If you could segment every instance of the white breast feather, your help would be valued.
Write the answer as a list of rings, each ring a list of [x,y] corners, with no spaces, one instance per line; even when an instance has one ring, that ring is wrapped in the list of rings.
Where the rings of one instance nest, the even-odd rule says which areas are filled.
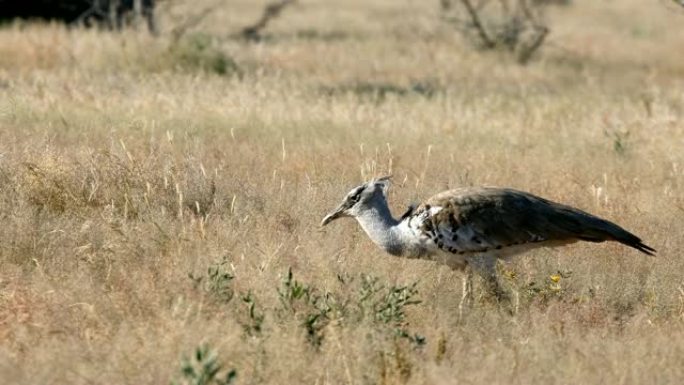
[[[428,250],[435,251],[444,251],[452,253],[470,253],[483,251],[495,248],[499,245],[480,235],[481,231],[473,228],[471,224],[462,224],[456,228],[452,227],[452,224],[448,222],[435,223],[436,226],[434,231],[425,231],[423,228],[424,222],[430,220],[444,208],[440,206],[432,206],[429,210],[425,210],[411,217],[408,223],[411,231],[414,236],[423,240],[423,244]]]

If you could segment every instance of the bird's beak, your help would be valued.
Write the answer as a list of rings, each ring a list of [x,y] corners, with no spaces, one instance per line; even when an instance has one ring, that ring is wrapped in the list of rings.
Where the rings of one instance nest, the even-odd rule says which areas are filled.
[[[321,223],[321,226],[324,226],[336,219],[343,217],[349,216],[349,215],[345,213],[346,208],[343,204],[324,217]]]

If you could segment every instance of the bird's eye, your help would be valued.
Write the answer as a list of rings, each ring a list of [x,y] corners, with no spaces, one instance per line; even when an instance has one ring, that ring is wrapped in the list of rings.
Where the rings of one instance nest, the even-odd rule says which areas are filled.
[[[359,201],[361,193],[361,191],[359,191],[357,192],[349,198],[349,200],[355,203]]]

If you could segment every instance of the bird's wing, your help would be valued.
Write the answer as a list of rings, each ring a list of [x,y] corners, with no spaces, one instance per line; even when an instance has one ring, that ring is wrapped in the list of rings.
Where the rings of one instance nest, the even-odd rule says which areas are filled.
[[[512,246],[540,242],[570,242],[581,240],[596,242],[611,240],[617,241],[651,255],[655,250],[644,244],[639,238],[613,223],[574,208],[547,200],[527,193],[511,189],[491,188],[464,188],[444,192],[432,197],[420,206],[413,215],[423,217],[420,230],[431,238],[440,248],[452,252],[467,253],[497,250]]]

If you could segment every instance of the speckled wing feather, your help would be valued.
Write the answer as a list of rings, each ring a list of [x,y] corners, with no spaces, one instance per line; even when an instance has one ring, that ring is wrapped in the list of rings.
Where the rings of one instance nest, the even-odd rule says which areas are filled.
[[[444,192],[432,197],[419,207],[413,215],[422,218],[420,230],[431,238],[439,248],[452,253],[463,253],[484,252],[503,249],[513,246],[544,242],[568,243],[580,240],[595,242],[613,240],[634,248],[649,255],[653,255],[654,249],[646,245],[636,236],[615,224],[577,209],[541,198],[531,194],[511,189],[491,188],[462,188]]]

